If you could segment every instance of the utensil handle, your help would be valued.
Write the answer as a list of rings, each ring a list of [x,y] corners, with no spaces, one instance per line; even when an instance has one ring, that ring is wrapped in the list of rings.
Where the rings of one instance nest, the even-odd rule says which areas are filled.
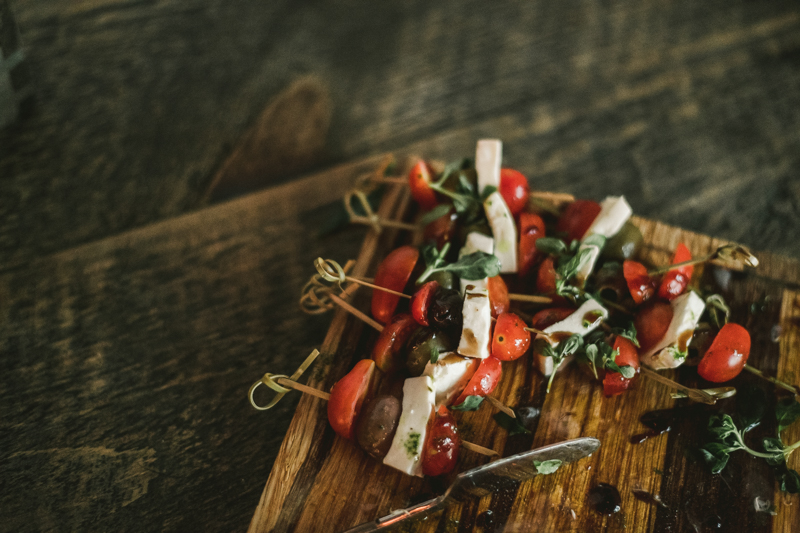
[[[445,500],[444,495],[439,497],[420,503],[408,508],[396,511],[373,522],[368,522],[357,526],[343,533],[364,533],[388,530],[397,524],[422,516],[429,512],[439,508]]]

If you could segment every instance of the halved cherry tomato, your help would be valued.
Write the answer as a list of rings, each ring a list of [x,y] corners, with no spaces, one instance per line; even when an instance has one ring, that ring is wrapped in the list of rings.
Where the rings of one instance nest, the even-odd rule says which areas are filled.
[[[430,210],[439,203],[435,192],[430,186],[432,173],[429,167],[424,161],[420,160],[414,165],[409,173],[408,179],[412,196],[420,205],[423,210]]]
[[[722,327],[709,348],[700,362],[697,369],[698,373],[702,378],[712,382],[719,383],[729,381],[738,375],[744,367],[749,356],[751,343],[750,335],[747,330],[738,324],[728,323]]]
[[[494,329],[491,351],[492,356],[502,361],[511,361],[520,357],[527,351],[530,346],[531,340],[531,333],[525,329],[526,323],[515,314],[511,313],[504,313],[499,315],[495,324]]]
[[[406,313],[401,313],[394,316],[381,332],[372,350],[371,358],[382,372],[390,374],[402,368],[405,364],[403,349],[407,341],[420,326],[412,316]]]
[[[554,261],[553,257],[547,257],[541,264],[538,270],[536,288],[540,294],[552,294],[556,292],[556,274],[554,266]]]
[[[515,217],[526,207],[530,191],[528,180],[523,174],[516,170],[508,168],[501,168],[499,191],[512,214]]]
[[[654,346],[664,337],[673,317],[673,311],[670,304],[662,301],[654,301],[642,307],[638,312],[634,320],[634,324],[637,332],[637,339],[640,345],[640,351],[644,353]]]
[[[419,252],[417,248],[405,245],[398,248],[389,253],[379,266],[374,281],[376,285],[400,292],[403,290],[410,277],[419,257]],[[384,324],[390,320],[394,313],[399,301],[399,296],[373,288],[371,308],[374,318]]]
[[[523,212],[519,216],[519,232],[520,236],[518,266],[518,273],[520,277],[526,276],[531,270],[537,258],[536,241],[540,238],[545,236],[545,224],[541,217],[534,213]]]
[[[647,272],[647,268],[639,262],[627,260],[623,262],[623,274],[627,283],[630,293],[635,303],[639,305],[648,300],[655,294],[656,288],[656,284],[650,277]]]
[[[428,432],[428,438],[425,444],[422,455],[422,471],[425,476],[437,476],[452,471],[456,464],[461,443],[455,419],[443,404],[438,410]]]
[[[563,320],[576,311],[570,308],[550,308],[537,312],[532,318],[532,326],[534,329],[543,330],[552,325]]]
[[[413,317],[416,322],[424,326],[430,325],[427,317],[431,302],[436,292],[439,288],[439,282],[432,280],[423,284],[412,297],[410,309]]]
[[[640,366],[638,352],[636,348],[631,341],[618,335],[613,346],[613,350],[620,350],[614,361],[618,366],[631,366],[638,372]],[[603,380],[604,394],[608,397],[620,394],[629,388],[635,378],[629,379],[624,377],[618,372],[606,370],[605,376]]]
[[[488,278],[487,285],[490,303],[491,313],[492,317],[496,318],[501,314],[507,312],[510,307],[510,300],[508,294],[508,287],[500,275]]]
[[[485,396],[491,393],[496,387],[500,380],[502,369],[500,360],[491,356],[482,360],[477,370],[453,404],[454,405],[460,405],[469,396]]]
[[[327,410],[329,422],[336,433],[344,438],[352,440],[355,436],[355,424],[368,390],[376,366],[374,361],[370,359],[359,360],[352,370],[337,382],[331,390],[331,395],[328,401]]]
[[[559,218],[556,229],[560,233],[566,233],[568,237],[567,241],[582,239],[584,235],[602,209],[599,203],[589,200],[576,200],[567,206]]]
[[[666,272],[658,289],[658,296],[671,301],[672,300],[683,293],[690,282],[694,268],[693,265],[688,265]],[[679,243],[672,258],[671,264],[675,264],[691,260],[692,256],[690,251],[683,243]]]

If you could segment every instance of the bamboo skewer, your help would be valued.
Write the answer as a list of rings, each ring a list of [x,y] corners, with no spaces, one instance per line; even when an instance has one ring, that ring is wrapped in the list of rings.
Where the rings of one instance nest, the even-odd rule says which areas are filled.
[[[732,396],[731,389],[735,394],[735,389],[731,388],[713,389],[713,394],[705,390],[689,388],[661,375],[654,370],[642,364],[640,372],[657,382],[674,389],[684,394],[690,399],[694,401],[714,405],[718,399]]]
[[[520,301],[525,302],[536,303],[549,304],[553,302],[552,298],[544,296],[530,295],[511,293],[509,293],[508,296],[510,300],[515,301]]]
[[[504,413],[512,418],[517,418],[515,412],[511,409],[495,398],[487,395],[485,398],[491,405],[500,411]]]

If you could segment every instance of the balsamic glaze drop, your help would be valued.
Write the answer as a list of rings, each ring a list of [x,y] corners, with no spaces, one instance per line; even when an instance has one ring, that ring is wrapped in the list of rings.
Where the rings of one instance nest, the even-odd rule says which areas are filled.
[[[619,492],[616,487],[606,483],[600,483],[591,489],[588,494],[588,501],[595,511],[601,514],[610,515],[617,513],[621,510],[621,497]]]
[[[675,423],[678,417],[678,409],[672,408],[673,409],[658,410],[647,412],[640,417],[640,422],[651,430],[632,436],[629,441],[633,444],[638,444],[643,442],[649,438],[658,436],[669,431]]]

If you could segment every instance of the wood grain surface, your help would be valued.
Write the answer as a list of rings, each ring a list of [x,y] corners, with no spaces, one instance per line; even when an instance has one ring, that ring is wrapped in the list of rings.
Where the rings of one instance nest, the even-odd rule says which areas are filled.
[[[714,412],[733,412],[739,402],[752,401],[750,389],[762,390],[768,406],[774,405],[772,387],[746,373],[731,383],[748,394],[724,400],[712,407],[671,399],[671,390],[645,377],[639,378],[636,390],[614,398],[605,398],[601,388],[573,365],[560,374],[549,394],[545,392],[548,381],[534,370],[531,356],[503,365],[503,379],[493,395],[506,405],[537,413],[528,436],[511,436],[492,419],[493,409],[485,404],[476,412],[455,413],[464,439],[500,452],[503,456],[577,437],[592,436],[601,439],[601,449],[591,457],[555,472],[470,503],[454,505],[402,530],[412,531],[702,531],[706,530],[784,532],[789,524],[800,523],[797,497],[776,491],[774,476],[767,464],[741,453],[734,454],[724,474],[713,477],[696,452],[706,441],[707,418]],[[305,395],[295,415],[249,528],[250,533],[274,531],[340,531],[441,494],[457,473],[484,463],[486,458],[463,450],[455,471],[444,479],[412,478],[369,458],[354,444],[336,436],[327,424],[326,402]],[[750,364],[772,375],[781,366],[779,375],[793,382],[800,374],[797,360],[800,304],[795,291],[800,274],[800,261],[766,255],[757,276],[739,272],[722,290],[733,311],[733,320],[746,325],[752,333],[753,347]],[[308,383],[325,391],[367,353],[362,346],[376,336],[347,321],[339,310],[321,350],[335,361]],[[667,264],[677,243],[685,243],[696,257],[709,254],[727,242],[635,216],[646,245],[640,259],[650,264]],[[670,432],[633,445],[630,438],[645,431],[638,418],[644,413],[678,406],[691,415],[680,417]],[[609,516],[596,513],[588,502],[588,491],[602,481],[618,488],[622,496],[621,513]],[[361,271],[379,260],[372,231],[358,256]],[[665,372],[690,387],[705,387],[692,367]],[[753,433],[755,439],[775,433],[775,422],[768,417]],[[775,505],[775,516],[755,509],[756,496]],[[662,505],[636,499],[634,490],[643,490],[660,498]],[[393,197],[385,197],[382,211],[391,211]],[[754,302],[765,302],[757,315],[750,309]],[[694,279],[703,279],[703,266],[696,270]],[[792,457],[789,466],[800,465],[800,458]]]

